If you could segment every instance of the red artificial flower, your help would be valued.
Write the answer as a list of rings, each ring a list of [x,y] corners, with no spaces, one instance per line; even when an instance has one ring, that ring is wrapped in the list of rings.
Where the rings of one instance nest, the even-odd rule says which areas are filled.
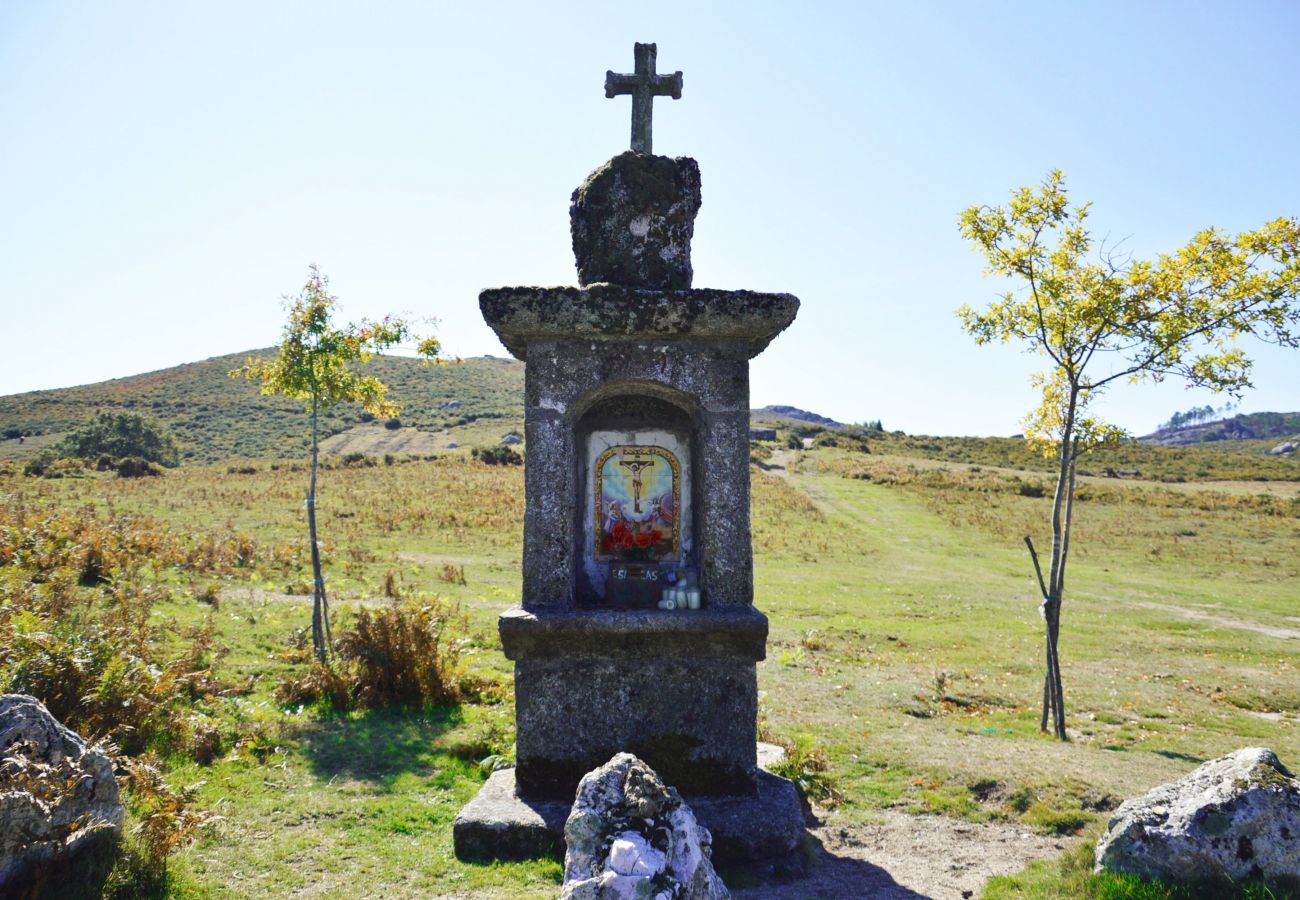
[[[640,549],[648,549],[654,542],[649,533],[643,533],[636,535],[635,540],[636,547]]]

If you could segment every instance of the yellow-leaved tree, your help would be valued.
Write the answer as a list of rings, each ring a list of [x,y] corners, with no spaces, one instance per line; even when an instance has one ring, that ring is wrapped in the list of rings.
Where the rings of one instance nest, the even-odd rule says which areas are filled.
[[[310,476],[306,505],[313,576],[312,638],[314,651],[321,664],[328,663],[332,642],[328,605],[317,536],[316,495],[320,412],[338,402],[356,401],[376,416],[395,416],[400,408],[387,398],[387,386],[376,377],[360,375],[353,367],[368,362],[374,354],[398,345],[416,342],[416,352],[428,362],[436,360],[442,348],[435,337],[416,338],[410,323],[399,316],[335,326],[331,319],[338,299],[329,293],[327,279],[313,263],[306,283],[296,297],[284,297],[288,316],[276,359],[250,359],[244,366],[229,373],[231,377],[259,381],[261,393],[304,400],[310,417]]]
[[[1173,379],[1237,396],[1250,385],[1251,362],[1236,342],[1247,335],[1294,348],[1300,340],[1300,224],[1295,217],[1274,219],[1256,230],[1232,235],[1210,227],[1194,235],[1185,246],[1151,260],[1138,260],[1096,247],[1087,227],[1090,204],[1070,206],[1062,172],[1052,171],[1040,185],[1016,188],[1006,206],[973,206],[960,214],[960,231],[987,260],[987,273],[1020,283],[981,310],[964,307],[957,311],[964,328],[979,344],[1016,341],[1044,359],[1044,369],[1032,378],[1041,400],[1025,421],[1026,438],[1056,462],[1056,487],[1050,515],[1052,542],[1045,576],[1030,536],[1025,536],[1040,588],[1046,635],[1046,669],[1040,727],[1046,732],[1050,713],[1056,738],[1067,740],[1058,640],[1070,542],[1076,464],[1081,454],[1122,439],[1123,431],[1098,419],[1089,410],[1102,393],[1117,382]]]

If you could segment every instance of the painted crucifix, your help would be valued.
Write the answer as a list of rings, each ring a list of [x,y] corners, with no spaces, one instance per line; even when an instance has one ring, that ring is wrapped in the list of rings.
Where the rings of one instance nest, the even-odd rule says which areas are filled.
[[[653,43],[646,44],[634,43],[635,65],[633,74],[618,74],[607,70],[605,86],[606,98],[627,94],[632,96],[631,150],[648,155],[652,153],[652,124],[653,100],[655,96],[669,96],[676,100],[681,98],[683,78],[680,70],[670,75],[658,74],[656,70],[657,46]]]
[[[634,513],[638,514],[642,512],[640,505],[643,485],[641,476],[642,470],[655,466],[655,459],[651,457],[643,457],[637,456],[629,459],[625,457],[621,459],[619,465],[630,470],[632,474],[632,478],[634,505]]]

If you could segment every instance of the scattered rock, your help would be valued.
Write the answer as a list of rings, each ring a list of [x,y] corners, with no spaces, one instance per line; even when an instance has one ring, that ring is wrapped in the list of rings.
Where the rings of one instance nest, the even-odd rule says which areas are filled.
[[[582,777],[576,800],[564,827],[567,846],[562,900],[714,900],[731,896],[717,875],[711,862],[711,835],[700,825],[674,788],[666,787],[650,767],[630,753],[619,753],[606,764]]]
[[[1290,441],[1279,444],[1271,449],[1267,452],[1272,455],[1287,455],[1295,453],[1300,447],[1300,442]]]
[[[694,159],[644,155],[628,150],[599,167],[573,192],[570,211],[572,238],[580,286],[601,282],[644,289],[690,289],[693,275],[690,253],[694,222],[701,204],[700,169]]]
[[[125,817],[110,759],[59,723],[37,699],[23,694],[0,695],[0,896],[24,896],[50,884],[74,886],[86,896],[96,896],[115,858],[117,842]]]
[[[1246,748],[1206,763],[1179,780],[1158,787],[1141,797],[1126,801],[1118,809],[1096,849],[1096,869],[1135,873],[1144,877],[1183,882],[1238,880],[1248,877],[1300,877],[1300,783],[1270,749]]]
[[[439,405],[439,409],[453,409],[463,407],[463,402],[457,399],[451,399]]]
[[[523,438],[514,432],[507,434],[500,440],[500,445],[517,445],[523,443]]]

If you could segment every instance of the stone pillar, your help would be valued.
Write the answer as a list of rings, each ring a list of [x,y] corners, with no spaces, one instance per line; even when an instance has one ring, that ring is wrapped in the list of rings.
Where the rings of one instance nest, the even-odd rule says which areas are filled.
[[[793,850],[803,829],[794,786],[756,767],[757,695],[756,662],[764,658],[768,619],[754,607],[749,474],[749,361],[794,320],[799,303],[792,295],[690,288],[689,242],[699,198],[698,170],[693,160],[673,160],[625,153],[597,171],[574,195],[574,244],[585,287],[492,289],[479,295],[482,314],[512,354],[526,362],[525,511],[522,608],[504,612],[499,625],[504,654],[516,663],[516,768],[498,773],[456,820],[456,850],[466,856],[517,856],[553,840],[581,777],[622,751],[635,753],[688,798],[714,836],[720,855],[736,859]],[[701,610],[679,611],[614,604],[599,554],[611,552],[583,517],[606,501],[587,492],[592,480],[585,435],[596,434],[680,434],[691,490],[673,513],[682,517],[681,557],[642,566],[653,573],[693,572],[703,595]],[[500,831],[505,820],[534,831],[532,840]],[[594,272],[612,273],[624,283],[585,283]]]

